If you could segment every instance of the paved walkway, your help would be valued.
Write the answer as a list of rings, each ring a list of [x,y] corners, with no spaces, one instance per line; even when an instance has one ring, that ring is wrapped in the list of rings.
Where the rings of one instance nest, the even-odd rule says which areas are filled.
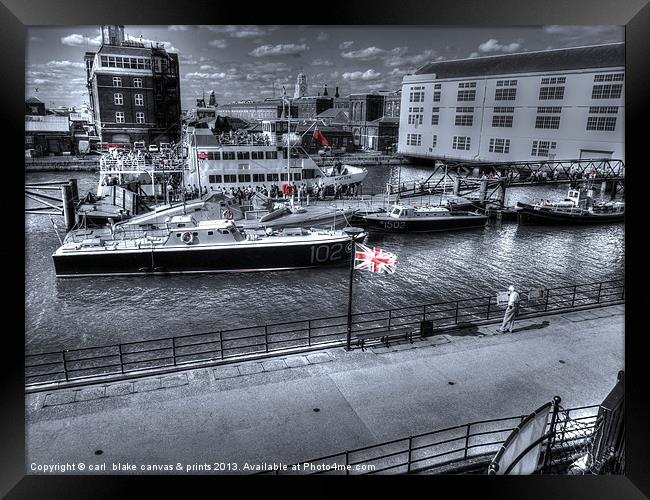
[[[512,334],[495,334],[496,325],[474,327],[454,336],[442,335],[415,342],[348,352],[339,348],[316,353],[191,371],[124,382],[27,395],[27,470],[38,473],[34,466],[83,463],[86,467],[105,464],[105,473],[114,473],[113,464],[136,464],[138,474],[149,472],[139,466],[196,466],[206,464],[237,462],[239,470],[247,463],[292,463],[467,422],[528,413],[557,394],[565,407],[599,404],[615,384],[618,370],[624,369],[624,305],[620,305],[518,321]]]

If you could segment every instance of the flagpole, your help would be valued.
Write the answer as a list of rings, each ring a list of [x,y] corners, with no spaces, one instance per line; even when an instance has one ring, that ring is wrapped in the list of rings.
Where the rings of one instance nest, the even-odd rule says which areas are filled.
[[[349,291],[348,311],[347,318],[347,335],[346,350],[351,350],[352,319],[352,294],[353,288],[354,266],[355,259],[356,245],[353,238],[350,238],[352,244],[350,260],[350,268]]]

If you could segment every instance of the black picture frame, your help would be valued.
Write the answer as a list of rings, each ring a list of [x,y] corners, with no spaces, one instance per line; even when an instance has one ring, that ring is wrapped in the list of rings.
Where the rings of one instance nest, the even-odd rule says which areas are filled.
[[[24,140],[23,115],[26,27],[39,25],[160,24],[305,24],[323,25],[354,24],[521,26],[554,24],[626,25],[626,162],[633,167],[627,171],[626,201],[630,206],[626,223],[626,276],[627,302],[625,323],[626,415],[626,476],[568,477],[559,476],[490,478],[486,476],[430,476],[359,479],[359,486],[365,489],[372,485],[384,488],[386,483],[417,481],[431,495],[442,496],[441,487],[450,488],[454,496],[469,492],[495,498],[642,498],[650,493],[650,477],[648,473],[649,417],[647,363],[643,341],[647,331],[640,315],[643,297],[633,286],[645,262],[639,256],[643,243],[634,243],[636,228],[645,222],[639,200],[643,186],[640,171],[648,163],[641,158],[646,138],[635,139],[634,132],[647,130],[650,53],[650,7],[647,0],[612,1],[608,0],[506,0],[488,2],[479,0],[447,0],[428,3],[408,0],[394,2],[380,0],[274,3],[265,9],[252,3],[197,0],[190,2],[162,0],[114,0],[102,2],[95,0],[0,0],[0,48],[3,65],[0,86],[4,126],[3,203],[9,216],[3,217],[5,243],[2,247],[5,300],[2,358],[6,372],[1,385],[0,494],[12,498],[101,498],[129,496],[134,490],[135,478],[122,476],[25,476],[24,347],[24,308],[21,301],[24,296],[24,198],[19,189],[24,183],[22,144]],[[158,477],[146,476],[137,479],[146,481],[148,495],[161,487],[171,494],[170,483],[186,492],[189,480],[200,483],[213,479],[220,481],[218,490],[210,482],[211,494],[225,494],[224,481],[241,480],[247,486],[262,480],[264,488],[274,485],[307,494],[313,491],[315,478],[260,478]],[[340,483],[344,478],[327,478],[341,495],[350,484]],[[297,490],[294,481],[302,481]]]

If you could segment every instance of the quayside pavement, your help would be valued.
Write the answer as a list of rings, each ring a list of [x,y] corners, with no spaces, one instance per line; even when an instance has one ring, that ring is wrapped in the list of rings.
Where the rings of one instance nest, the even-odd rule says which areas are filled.
[[[31,473],[39,473],[44,465],[84,464],[84,474],[97,465],[100,473],[114,474],[117,463],[135,465],[129,473],[148,473],[152,465],[190,469],[199,469],[201,464],[236,464],[240,472],[246,465],[289,464],[415,434],[474,421],[528,413],[558,394],[565,408],[601,403],[615,382],[618,371],[624,369],[624,304],[594,309],[562,313],[518,321],[513,333],[497,334],[495,325],[479,326],[415,341],[348,352],[341,348],[231,365],[198,369],[167,375],[27,395],[26,469]]]

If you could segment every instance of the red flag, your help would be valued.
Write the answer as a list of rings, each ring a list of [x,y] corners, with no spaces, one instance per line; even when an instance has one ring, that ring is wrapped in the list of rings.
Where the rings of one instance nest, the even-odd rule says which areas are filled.
[[[397,263],[397,257],[393,254],[376,247],[370,248],[361,244],[355,244],[355,257],[354,268],[359,270],[366,269],[376,273],[384,273],[392,274],[395,272]]]
[[[319,130],[315,130],[313,136],[314,138],[318,140],[325,146],[329,146],[329,143],[325,137]]]

